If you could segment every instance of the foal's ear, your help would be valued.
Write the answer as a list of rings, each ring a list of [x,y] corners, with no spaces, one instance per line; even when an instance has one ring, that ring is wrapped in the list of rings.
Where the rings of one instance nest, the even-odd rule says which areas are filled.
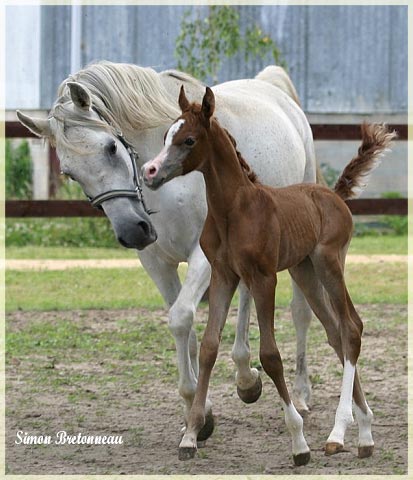
[[[206,87],[206,91],[203,98],[201,111],[206,123],[208,127],[210,123],[210,119],[214,112],[215,106],[215,99],[214,95],[212,91],[209,87]]]
[[[70,91],[71,98],[74,104],[78,107],[84,110],[89,110],[92,104],[91,96],[88,90],[78,82],[67,82],[66,84]]]
[[[183,113],[187,110],[188,110],[190,104],[187,98],[185,92],[184,87],[182,84],[180,91],[179,98],[178,102],[182,112]]]

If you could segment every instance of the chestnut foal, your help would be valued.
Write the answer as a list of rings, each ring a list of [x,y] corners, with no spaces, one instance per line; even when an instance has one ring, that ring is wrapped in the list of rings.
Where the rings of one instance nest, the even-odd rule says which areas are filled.
[[[184,175],[195,170],[202,172],[206,185],[208,213],[201,237],[201,246],[212,267],[209,295],[209,317],[201,345],[199,358],[200,370],[196,392],[187,422],[187,427],[179,447],[179,459],[193,458],[197,448],[197,435],[205,422],[205,406],[210,375],[216,359],[221,336],[232,297],[241,278],[249,288],[255,301],[260,332],[260,359],[265,372],[271,377],[281,397],[287,427],[291,434],[293,459],[296,465],[308,464],[310,451],[303,434],[303,421],[292,403],[284,378],[282,361],[274,336],[274,314],[277,273],[287,268],[304,293],[312,309],[325,328],[330,345],[334,348],[344,367],[341,394],[336,414],[334,427],[326,443],[326,454],[333,454],[343,450],[346,427],[352,422],[352,396],[359,428],[359,457],[372,456],[374,445],[371,430],[372,413],[366,402],[356,370],[356,364],[360,351],[363,326],[348,293],[343,276],[345,257],[353,230],[352,216],[344,201],[356,195],[366,177],[376,165],[379,158],[395,136],[382,125],[362,125],[362,143],[357,156],[347,165],[333,190],[314,184],[302,184],[281,188],[272,188],[260,184],[236,148],[234,139],[212,118],[215,102],[212,90],[207,88],[201,105],[188,103],[183,87],[178,100],[183,114],[170,128],[165,138],[165,146],[157,157],[143,166],[144,179],[149,188],[155,178],[157,185],[179,175]]]

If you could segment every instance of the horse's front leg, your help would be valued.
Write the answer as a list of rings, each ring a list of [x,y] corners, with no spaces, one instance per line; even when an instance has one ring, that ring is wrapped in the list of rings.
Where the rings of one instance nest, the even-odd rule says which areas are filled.
[[[175,339],[179,374],[179,392],[185,403],[185,416],[186,424],[196,390],[198,373],[198,352],[196,334],[192,327],[197,307],[209,284],[211,271],[209,263],[198,244],[188,259],[188,270],[178,297],[169,312],[169,328]],[[202,441],[207,439],[212,433],[214,427],[211,402],[207,401],[207,421],[204,428],[197,439]]]
[[[222,331],[226,320],[231,300],[240,279],[230,270],[228,270],[222,266],[214,264],[212,271],[209,293],[209,312],[208,321],[201,344],[199,360],[199,377],[195,395],[189,415],[187,428],[183,438],[179,446],[179,458],[182,460],[193,458],[197,449],[197,439],[201,431],[205,424],[206,416],[206,404],[210,375],[216,359]]]
[[[312,311],[303,293],[293,279],[291,279],[293,294],[293,298],[291,304],[291,311],[296,333],[296,372],[294,386],[292,392],[294,403],[298,411],[302,414],[308,412],[311,401],[311,384],[308,373],[307,364],[307,356],[306,352],[307,346],[307,337],[308,331],[312,317]]]
[[[258,369],[250,367],[250,350],[248,337],[250,317],[251,294],[245,283],[241,281],[239,285],[239,303],[235,342],[232,351],[232,358],[236,365],[237,369],[236,379],[237,387],[237,391],[240,399],[246,403],[252,403],[258,400],[262,391],[262,384]]]
[[[159,254],[159,250],[156,244],[153,244],[138,252],[138,256],[144,268],[156,285],[169,309],[175,303],[181,289],[181,284],[177,270],[179,263],[169,263],[163,260]]]
[[[197,344],[196,335],[192,327],[196,309],[203,294],[208,287],[210,276],[210,266],[204,254],[198,245],[188,259],[188,270],[182,288],[177,271],[178,264],[171,264],[163,261],[152,246],[139,253],[142,264],[157,286],[169,308],[169,328],[174,337],[177,351],[177,361],[179,376],[179,392],[185,403],[185,418],[186,420],[195,394],[198,372]],[[208,420],[199,439],[204,440],[212,434],[213,428],[213,420],[211,406],[209,403]]]

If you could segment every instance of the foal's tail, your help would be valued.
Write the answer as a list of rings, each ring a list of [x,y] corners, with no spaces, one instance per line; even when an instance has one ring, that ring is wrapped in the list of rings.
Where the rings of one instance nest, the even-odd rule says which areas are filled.
[[[361,126],[362,138],[362,142],[357,154],[344,169],[336,183],[334,189],[335,193],[345,200],[358,197],[367,184],[372,171],[379,165],[381,158],[389,148],[392,142],[397,136],[396,131],[390,132],[386,124],[371,124],[363,123]]]

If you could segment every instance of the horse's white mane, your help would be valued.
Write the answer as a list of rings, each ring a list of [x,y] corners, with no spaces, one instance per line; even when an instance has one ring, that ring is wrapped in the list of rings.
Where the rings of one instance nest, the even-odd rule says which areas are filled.
[[[114,63],[107,61],[101,61],[92,64],[72,75],[62,82],[58,89],[58,97],[52,108],[49,117],[55,119],[61,140],[68,144],[64,134],[64,125],[70,125],[107,128],[115,132],[137,130],[153,128],[174,120],[180,113],[176,99],[171,97],[166,90],[160,79],[160,74],[148,67],[142,67],[130,64]],[[67,81],[76,81],[86,88],[92,99],[92,103],[104,120],[91,120],[87,113],[72,107]],[[185,82],[200,84],[197,80],[185,73],[172,70],[162,72]]]

